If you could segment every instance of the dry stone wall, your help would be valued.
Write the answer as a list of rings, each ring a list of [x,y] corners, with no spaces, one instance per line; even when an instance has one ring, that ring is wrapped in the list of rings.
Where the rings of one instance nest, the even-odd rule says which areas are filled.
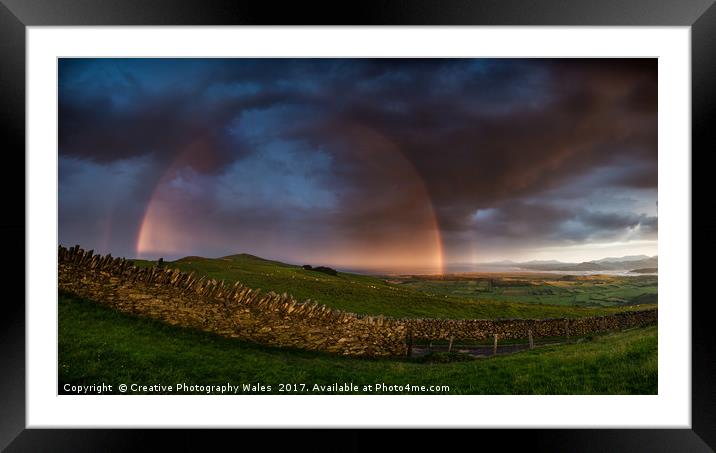
[[[563,319],[525,319],[479,320],[420,319],[405,320],[408,327],[408,333],[415,340],[446,340],[452,338],[458,340],[482,340],[493,339],[495,334],[500,339],[521,339],[528,338],[530,334],[534,337],[548,337],[581,336],[593,333],[613,331],[653,324],[657,323],[657,309],[652,309],[645,310],[622,312],[604,316]]]
[[[393,356],[406,354],[405,326],[402,322],[381,317],[361,316],[336,310],[311,302],[299,302],[287,294],[263,293],[238,283],[231,285],[171,269],[154,267],[141,268],[124,259],[97,255],[76,246],[69,249],[59,247],[59,289],[112,307],[125,312],[156,318],[171,324],[200,329],[225,336],[278,346],[286,346],[359,356]]]
[[[393,356],[406,355],[413,340],[461,339],[516,338],[562,336],[616,330],[656,323],[657,309],[622,313],[607,316],[572,319],[518,320],[475,320],[401,319],[358,315],[337,310],[309,301],[299,302],[288,294],[263,293],[238,283],[231,285],[165,267],[138,267],[126,259],[97,255],[77,247],[58,247],[58,273],[59,289],[129,313],[155,318],[171,324],[213,332],[220,335],[277,346],[287,346],[354,356]]]

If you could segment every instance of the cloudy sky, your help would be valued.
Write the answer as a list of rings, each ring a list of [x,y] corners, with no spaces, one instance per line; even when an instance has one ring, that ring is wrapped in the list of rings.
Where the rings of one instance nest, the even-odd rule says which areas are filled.
[[[577,261],[633,254],[657,254],[657,62],[651,59],[61,59],[59,65],[59,240],[62,245],[78,245],[118,256],[174,259],[188,254],[215,257],[244,252],[300,264],[322,264],[359,269],[441,268],[448,263],[543,259]]]

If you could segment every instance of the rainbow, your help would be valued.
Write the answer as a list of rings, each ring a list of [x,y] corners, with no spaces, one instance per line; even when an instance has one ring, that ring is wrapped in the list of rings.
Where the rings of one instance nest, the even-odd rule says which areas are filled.
[[[154,258],[165,255],[188,254],[194,248],[200,248],[213,239],[210,234],[202,238],[193,231],[186,231],[182,229],[183,222],[178,217],[170,201],[166,199],[167,186],[181,170],[208,158],[213,159],[212,151],[198,144],[193,144],[184,148],[163,173],[154,188],[145,209],[136,239],[136,257]],[[396,144],[380,133],[362,126],[353,124],[351,129],[354,134],[359,134],[363,140],[374,145],[370,147],[359,147],[362,151],[353,156],[378,171],[393,171],[405,182],[404,186],[411,188],[418,203],[423,206],[426,213],[423,225],[419,225],[427,234],[407,246],[404,255],[399,258],[405,261],[415,257],[419,257],[428,262],[417,263],[421,266],[435,268],[439,274],[444,272],[444,252],[439,223],[430,194],[424,180],[414,165]],[[402,266],[410,264],[403,261]]]

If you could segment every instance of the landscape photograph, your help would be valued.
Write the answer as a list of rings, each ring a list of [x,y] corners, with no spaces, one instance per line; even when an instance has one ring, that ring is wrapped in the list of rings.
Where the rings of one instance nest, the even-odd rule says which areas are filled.
[[[658,225],[657,58],[59,58],[58,63],[58,394],[63,395],[263,395],[658,395]]]

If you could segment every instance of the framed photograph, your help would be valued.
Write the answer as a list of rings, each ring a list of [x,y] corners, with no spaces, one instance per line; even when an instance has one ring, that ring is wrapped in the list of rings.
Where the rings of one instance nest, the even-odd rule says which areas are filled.
[[[555,450],[711,451],[714,445],[713,339],[704,305],[692,304],[692,230],[709,222],[692,223],[692,154],[715,142],[706,118],[714,104],[716,7],[711,2],[538,2],[525,11],[525,2],[433,2],[363,4],[350,14],[292,6],[278,11],[248,3],[157,5],[3,0],[0,10],[4,46],[0,90],[11,153],[25,169],[24,222],[6,224],[7,233],[26,237],[24,251],[12,240],[10,252],[25,255],[25,293],[8,307],[4,328],[1,444],[12,452],[82,445],[103,451],[120,438],[108,429],[122,428],[123,442],[140,441],[136,428],[478,428],[497,440],[505,427]],[[21,184],[8,178],[7,193]]]

